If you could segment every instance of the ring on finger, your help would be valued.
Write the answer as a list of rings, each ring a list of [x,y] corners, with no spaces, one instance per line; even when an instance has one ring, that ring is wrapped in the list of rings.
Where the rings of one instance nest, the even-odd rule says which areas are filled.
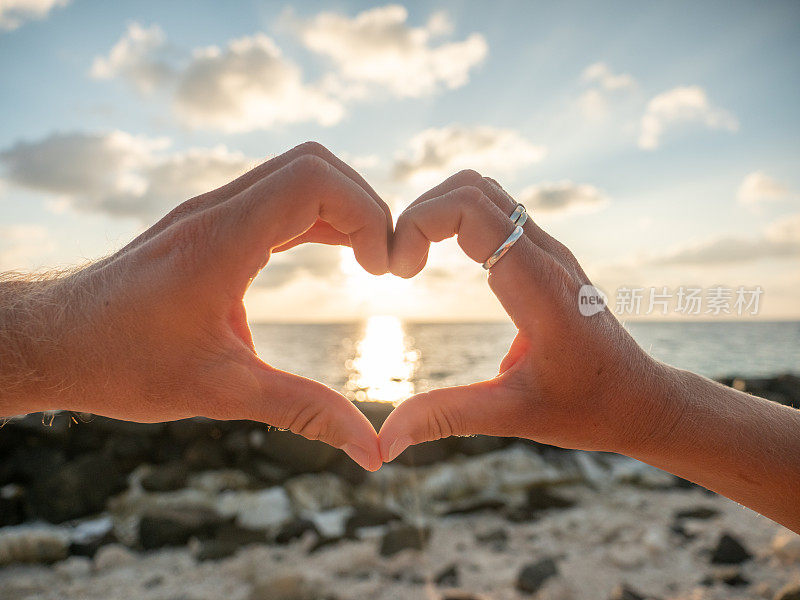
[[[482,265],[484,269],[488,270],[497,263],[500,259],[517,241],[523,234],[523,226],[517,225],[513,231],[508,237],[488,259]]]
[[[513,222],[515,226],[523,226],[526,221],[527,221],[528,215],[527,211],[524,205],[520,203],[518,203],[509,218]]]

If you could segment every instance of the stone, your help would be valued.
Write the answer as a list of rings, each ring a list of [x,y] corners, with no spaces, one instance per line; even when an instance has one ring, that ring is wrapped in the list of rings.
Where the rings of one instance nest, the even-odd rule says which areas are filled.
[[[712,550],[710,563],[714,564],[739,564],[752,558],[752,555],[734,535],[726,532],[721,535],[714,549]]]
[[[169,546],[177,546],[186,544],[193,537],[209,538],[214,536],[217,531],[227,521],[215,511],[203,506],[187,506],[180,508],[151,508],[142,515],[139,525],[139,542],[142,547],[147,550]]]
[[[325,597],[319,585],[298,574],[286,574],[256,579],[249,600],[320,600]]]
[[[320,536],[316,526],[311,520],[304,518],[295,518],[281,525],[274,537],[274,543],[281,545],[286,545],[292,541],[301,538],[307,532],[312,532]]]
[[[276,464],[295,474],[323,472],[336,458],[339,451],[322,442],[310,440],[288,431],[272,429],[265,432],[262,440],[254,447],[253,451],[266,457]]]
[[[399,455],[395,460],[400,464],[415,467],[430,465],[444,461],[453,454],[454,446],[453,438],[446,438],[422,443],[410,446]]]
[[[35,514],[53,523],[58,523],[102,512],[105,508],[107,500],[114,494],[123,490],[125,486],[124,479],[112,460],[103,455],[91,454],[78,457],[64,464],[56,471],[35,481],[30,489],[30,504]]]
[[[547,487],[541,486],[531,486],[527,492],[526,507],[536,511],[541,511],[551,509],[564,509],[573,507],[576,503],[573,499],[565,497],[551,491]]]
[[[364,528],[375,527],[401,520],[401,516],[394,511],[383,506],[375,504],[357,504],[353,506],[353,512],[347,520],[345,524],[345,531],[347,535],[354,536],[360,528]]]
[[[25,519],[26,489],[20,485],[15,483],[8,483],[0,488],[0,527],[12,525],[17,525],[23,523]]]
[[[117,540],[113,530],[113,520],[108,516],[79,523],[72,532],[70,546],[69,550],[72,555],[88,557],[93,557],[102,545],[116,542]]]
[[[266,529],[280,526],[292,518],[291,502],[287,493],[282,487],[275,486],[264,490],[250,491],[228,491],[221,493],[217,499],[217,510],[223,515],[237,518],[239,525],[255,529]]]
[[[442,592],[438,599],[443,600],[492,600],[487,596],[463,590],[447,590]]]
[[[504,551],[507,547],[509,538],[507,530],[500,528],[477,534],[475,536],[476,542],[482,545],[488,545],[496,552]]]
[[[66,559],[59,562],[52,568],[59,579],[64,578],[71,580],[81,579],[90,576],[93,564],[91,559],[84,556],[71,556]]]
[[[104,546],[98,550],[94,558],[94,567],[96,571],[107,571],[131,565],[136,563],[137,559],[134,553],[126,547],[120,544],[115,543]]]
[[[721,514],[719,510],[712,507],[699,505],[701,506],[691,507],[677,510],[674,514],[674,519],[677,520],[688,519],[707,520],[715,517]]]
[[[284,487],[292,503],[295,512],[301,512],[306,511],[317,512],[350,505],[346,487],[342,479],[331,473],[320,473],[316,474],[308,474],[296,476],[285,482]]]
[[[452,564],[439,571],[434,577],[434,583],[439,587],[457,587],[460,583],[460,576],[457,564]]]
[[[185,487],[187,480],[187,470],[185,465],[180,462],[172,462],[164,465],[154,466],[147,473],[143,475],[140,481],[143,488],[148,491],[157,492],[173,491]]]
[[[0,529],[0,566],[18,563],[36,563],[49,564],[65,559],[68,554],[69,540],[68,533],[62,528],[49,525],[28,525],[24,524]]]
[[[346,523],[352,512],[352,508],[348,506],[317,512],[309,512],[304,515],[313,522],[321,536],[333,538],[340,538],[345,535]]]
[[[198,561],[217,560],[228,557],[236,553],[240,548],[256,544],[264,544],[268,541],[265,530],[255,530],[241,527],[234,524],[225,524],[217,531],[214,538],[199,541],[194,554]]]
[[[522,567],[517,577],[516,585],[516,589],[527,594],[533,594],[539,591],[546,581],[558,574],[558,568],[554,558],[545,558],[536,562],[528,564]]]
[[[772,553],[784,563],[800,562],[800,535],[791,532],[787,530],[781,530],[775,534],[770,545]]]
[[[611,595],[609,596],[609,600],[646,600],[646,597],[642,595],[637,591],[625,584],[618,584],[612,591]]]
[[[421,550],[426,546],[430,536],[430,530],[427,528],[420,528],[405,524],[397,524],[389,527],[382,537],[379,552],[381,556],[388,557],[407,549]]]
[[[451,502],[444,512],[446,516],[472,514],[487,511],[497,511],[506,507],[506,503],[504,499],[497,497],[472,497]]]
[[[800,583],[791,583],[793,584],[788,584],[779,590],[774,596],[774,600],[800,600]]]

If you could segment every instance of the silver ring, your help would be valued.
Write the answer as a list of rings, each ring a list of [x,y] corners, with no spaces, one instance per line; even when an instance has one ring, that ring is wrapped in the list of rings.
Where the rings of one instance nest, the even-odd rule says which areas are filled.
[[[523,226],[526,221],[527,221],[528,215],[527,211],[524,205],[518,203],[509,218],[513,222],[515,226]]]
[[[487,270],[496,264],[499,260],[517,241],[523,234],[523,227],[518,225],[508,237],[500,246],[483,264],[483,268]]]

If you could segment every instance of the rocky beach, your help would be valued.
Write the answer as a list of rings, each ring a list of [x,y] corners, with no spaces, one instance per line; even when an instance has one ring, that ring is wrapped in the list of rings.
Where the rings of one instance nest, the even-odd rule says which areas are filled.
[[[503,600],[520,598],[637,600],[758,598],[781,600],[800,599],[800,537],[735,503],[657,469],[618,455],[564,450],[522,440],[476,436],[443,440],[414,447],[374,474],[363,471],[337,450],[258,423],[194,419],[161,424],[133,424],[94,416],[62,413],[11,419],[0,431],[0,598],[29,599],[278,600],[349,599]],[[800,377],[786,375],[762,379],[725,378],[723,383],[783,404],[800,407]],[[392,406],[378,403],[358,403],[377,428]]]

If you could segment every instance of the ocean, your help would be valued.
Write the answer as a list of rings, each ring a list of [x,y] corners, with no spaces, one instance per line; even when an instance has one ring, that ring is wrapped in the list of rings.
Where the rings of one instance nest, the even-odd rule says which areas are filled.
[[[426,323],[404,322],[392,316],[374,316],[363,322],[332,324],[290,324],[264,323],[251,325],[257,350],[260,356],[271,365],[318,380],[344,393],[352,399],[382,401],[398,403],[410,395],[435,387],[464,384],[493,377],[516,332],[511,323]],[[655,357],[667,363],[711,377],[730,375],[750,377],[767,377],[787,372],[800,372],[800,322],[633,322],[625,325],[639,344]]]

